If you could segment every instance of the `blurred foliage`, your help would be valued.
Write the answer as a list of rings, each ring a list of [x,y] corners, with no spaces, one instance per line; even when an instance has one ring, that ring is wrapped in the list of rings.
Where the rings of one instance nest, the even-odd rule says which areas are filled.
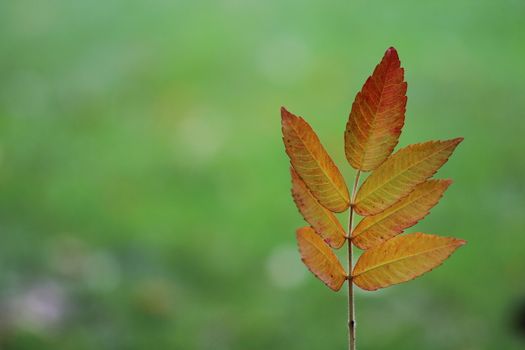
[[[349,180],[354,175],[343,156],[343,132],[352,99],[388,45],[398,48],[409,82],[407,122],[401,145],[433,138],[466,137],[456,155],[439,174],[456,180],[445,198],[417,230],[439,234],[443,232],[469,240],[469,244],[436,272],[408,284],[373,293],[357,293],[358,343],[362,349],[445,350],[522,349],[524,345],[511,323],[525,299],[525,216],[524,157],[525,1],[418,1],[149,1],[8,0],[0,2],[0,279],[0,349],[253,349],[345,349],[346,339],[346,293],[333,294],[306,272],[299,262],[292,231],[302,222],[290,198],[287,161],[280,138],[279,108],[282,104],[309,120]]]

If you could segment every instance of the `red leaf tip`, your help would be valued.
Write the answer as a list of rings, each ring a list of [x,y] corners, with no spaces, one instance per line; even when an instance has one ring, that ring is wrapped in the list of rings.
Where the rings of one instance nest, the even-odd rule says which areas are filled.
[[[293,115],[284,107],[281,107],[281,120],[283,123],[288,121],[292,119]]]
[[[397,59],[398,59],[398,55],[397,50],[393,47],[391,46],[386,50],[385,55],[386,57],[391,56],[392,56]]]
[[[452,185],[453,184],[453,180],[451,179],[443,179],[442,181],[448,186]]]
[[[451,140],[454,145],[456,146],[460,144],[464,139],[463,137],[459,137],[455,138]]]

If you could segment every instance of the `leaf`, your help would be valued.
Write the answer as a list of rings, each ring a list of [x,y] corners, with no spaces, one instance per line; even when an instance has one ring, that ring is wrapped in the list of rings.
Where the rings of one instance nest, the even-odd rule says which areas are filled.
[[[365,217],[356,227],[352,233],[352,242],[358,247],[362,249],[370,249],[395,236],[401,233],[406,229],[414,225],[428,214],[430,209],[437,204],[444,192],[452,182],[451,180],[428,180],[416,186],[416,187],[410,194],[382,212],[372,216]]]
[[[349,195],[347,187],[343,177],[338,169],[320,142],[318,137],[307,122],[302,118],[294,115],[289,112],[283,107],[281,110],[283,139],[287,153],[291,161],[292,165],[308,188],[324,207],[334,212],[341,212],[345,210],[349,207]]]
[[[352,167],[365,171],[373,170],[385,161],[397,144],[404,122],[407,99],[406,95],[407,85],[404,81],[404,70],[401,66],[396,50],[392,46],[386,52],[382,60],[376,67],[372,75],[368,78],[360,92],[356,95],[345,131],[345,154]]]
[[[318,278],[334,291],[338,291],[346,280],[346,273],[344,269],[336,256],[329,247],[315,231],[310,227],[302,227],[297,230],[296,234],[298,245],[302,260],[309,270]]]
[[[334,248],[340,248],[344,243],[346,239],[345,237],[346,233],[338,220],[333,213],[328,210],[321,205],[308,189],[295,170],[291,166],[290,170],[292,179],[292,196],[296,204],[298,209],[304,218],[323,239],[328,244]]]
[[[358,214],[364,216],[374,215],[383,211],[411,192],[415,186],[423,182],[433,175],[448,159],[454,150],[463,139],[462,137],[445,141],[432,141],[411,145],[398,151],[388,159],[367,178],[357,193],[355,201],[355,209]]]
[[[352,273],[352,282],[363,289],[372,291],[411,280],[427,272],[440,265],[459,247],[467,242],[454,238],[450,238],[421,233],[414,233],[409,235],[398,236],[376,247],[364,252],[359,259]]]

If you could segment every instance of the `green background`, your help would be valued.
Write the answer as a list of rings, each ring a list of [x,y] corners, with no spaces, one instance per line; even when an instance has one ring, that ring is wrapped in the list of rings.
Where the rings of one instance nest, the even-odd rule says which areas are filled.
[[[516,0],[490,1],[266,1],[244,0],[204,1],[91,1],[0,1],[0,349],[175,349],[188,350],[346,349],[346,294],[331,292],[302,267],[294,243],[294,229],[303,223],[290,197],[288,166],[281,141],[279,107],[284,105],[310,122],[350,183],[355,175],[343,156],[343,131],[353,98],[389,46],[397,47],[408,81],[408,106],[401,144],[463,136],[465,140],[438,176],[454,178],[455,183],[426,220],[409,230],[456,236],[470,241],[440,268],[415,281],[373,293],[356,292],[359,349],[447,350],[522,349],[525,344],[512,327],[512,319],[525,298],[525,166],[523,154],[525,143],[525,2]]]

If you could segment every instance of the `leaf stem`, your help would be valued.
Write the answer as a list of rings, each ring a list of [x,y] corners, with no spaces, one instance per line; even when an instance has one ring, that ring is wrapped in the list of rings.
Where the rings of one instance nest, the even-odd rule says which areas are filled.
[[[348,275],[349,273],[348,282],[348,346],[349,350],[356,350],[356,331],[355,310],[354,299],[353,284],[351,276],[352,270],[352,254],[353,256],[352,248],[351,235],[353,227],[354,201],[361,171],[359,169],[356,174],[355,181],[352,189],[351,196],[351,203],[349,211],[348,234]]]

